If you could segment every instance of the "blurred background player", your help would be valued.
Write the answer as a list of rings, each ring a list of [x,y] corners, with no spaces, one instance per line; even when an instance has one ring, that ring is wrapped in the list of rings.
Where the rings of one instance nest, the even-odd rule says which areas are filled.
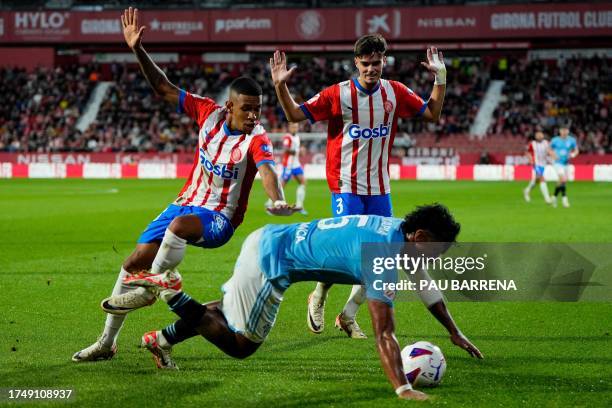
[[[570,135],[570,122],[568,121],[562,124],[559,130],[559,135],[554,137],[551,141],[550,146],[555,155],[554,167],[558,175],[559,179],[554,192],[554,196],[552,202],[553,206],[557,207],[557,197],[560,193],[562,196],[562,205],[567,208],[570,206],[567,194],[567,183],[569,179],[569,172],[568,170],[569,160],[575,158],[579,153],[576,140],[573,136]]]
[[[398,119],[419,117],[427,121],[437,122],[440,117],[446,89],[446,70],[442,54],[435,47],[427,48],[427,62],[420,63],[435,76],[433,89],[427,102],[402,83],[381,78],[386,62],[387,42],[380,34],[367,34],[358,39],[354,46],[354,63],[358,71],[358,76],[328,87],[300,106],[290,94],[287,83],[296,68],[287,69],[285,52],[276,51],[270,62],[272,78],[278,98],[288,121],[299,122],[308,119],[311,123],[327,120],[326,178],[332,194],[332,213],[335,217],[348,215],[365,214],[392,216],[389,174],[389,158],[397,128]],[[344,309],[336,318],[335,326],[352,338],[367,338],[355,320],[358,308],[365,300],[364,288],[356,284],[352,290]],[[313,333],[321,333],[324,328],[324,308],[330,284],[319,283],[308,299],[307,325]]]
[[[554,154],[550,148],[549,143],[545,138],[544,133],[540,127],[535,131],[534,139],[529,142],[526,154],[533,168],[532,180],[524,190],[524,197],[527,202],[531,202],[530,193],[536,183],[539,183],[540,190],[545,201],[548,205],[552,203],[544,177],[544,173],[549,157],[554,160]]]
[[[299,159],[300,151],[300,137],[298,133],[299,127],[298,123],[293,122],[288,124],[288,133],[283,136],[282,141],[283,150],[282,163],[282,174],[281,178],[283,189],[293,177],[298,183],[296,194],[296,207],[301,208],[300,213],[307,216],[307,212],[304,208],[304,203],[306,192],[306,181],[303,169]],[[269,199],[266,204],[266,207],[270,207],[273,202]]]
[[[223,298],[219,301],[202,304],[180,290],[174,291],[172,297],[163,299],[180,319],[162,330],[146,332],[142,337],[142,345],[152,353],[158,368],[177,369],[171,355],[172,346],[199,334],[230,356],[243,359],[255,353],[268,336],[274,325],[284,293],[292,284],[302,281],[322,281],[330,283],[358,283],[367,287],[366,296],[375,334],[377,350],[384,370],[398,397],[406,399],[426,399],[427,395],[412,389],[403,371],[399,345],[395,335],[394,299],[396,293],[376,288],[376,282],[397,282],[396,270],[391,270],[384,278],[370,271],[362,271],[362,243],[378,243],[384,252],[392,243],[406,243],[404,251],[414,256],[427,256],[436,257],[447,249],[450,243],[456,240],[460,227],[445,206],[435,204],[419,207],[402,219],[368,215],[353,216],[316,220],[306,223],[283,225],[268,225],[253,232],[245,240],[235,264],[232,277],[222,286]],[[476,358],[483,358],[481,353],[458,328],[446,306],[442,293],[435,288],[416,292],[431,314],[448,330],[451,342]],[[415,272],[417,287],[420,281],[432,281],[426,271],[420,269]],[[163,286],[152,286],[146,290],[154,292],[165,291]]]
[[[262,126],[257,123],[261,112],[262,89],[253,79],[244,77],[234,80],[230,87],[230,98],[225,107],[218,106],[212,99],[190,94],[170,83],[163,71],[154,63],[143,47],[141,41],[145,27],[138,26],[138,10],[129,7],[121,17],[125,39],[137,58],[144,76],[158,95],[196,121],[200,127],[199,148],[190,175],[175,201],[150,223],[140,237],[133,253],[124,261],[112,293],[114,295],[129,292],[132,284],[156,280],[170,289],[176,289],[182,286],[181,278],[175,268],[183,260],[187,244],[205,248],[213,248],[225,245],[243,219],[255,174],[259,171],[267,194],[275,202],[271,212],[278,215],[291,215],[293,210],[284,203],[282,188],[274,170],[272,146]],[[109,315],[102,334],[96,342],[73,355],[72,360],[76,362],[112,359],[116,352],[116,341],[127,311],[144,305],[137,302],[151,303],[156,300],[144,291],[141,296],[124,297],[121,303],[114,303],[107,298],[103,303],[103,309],[116,311],[117,315]]]

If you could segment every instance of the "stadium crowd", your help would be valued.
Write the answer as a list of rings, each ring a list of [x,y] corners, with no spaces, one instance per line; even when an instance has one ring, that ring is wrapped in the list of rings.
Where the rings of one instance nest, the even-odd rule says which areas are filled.
[[[75,125],[83,110],[99,77],[94,65],[84,66],[72,65],[67,67],[39,68],[30,73],[18,68],[0,68],[0,137],[0,151],[17,152],[42,152],[88,150],[87,141],[82,139],[80,133],[76,130]]]
[[[27,152],[93,151],[98,152],[175,152],[192,151],[197,142],[197,125],[156,97],[136,66],[114,64],[103,69],[93,64],[46,69],[41,68],[29,73],[19,69],[0,69],[0,89],[5,96],[0,103],[0,151]],[[612,98],[610,59],[572,59],[560,62],[516,60],[508,62],[501,76],[506,79],[502,101],[495,112],[488,138],[476,142],[467,135],[492,77],[500,75],[497,62],[471,58],[460,59],[446,59],[449,72],[444,110],[440,122],[435,124],[412,120],[401,121],[394,154],[401,156],[412,146],[454,146],[463,151],[504,149],[504,139],[510,150],[519,148],[538,125],[544,127],[551,137],[562,120],[571,119],[573,132],[577,137],[583,152],[602,153],[611,151],[612,133],[608,118],[609,105]],[[224,98],[221,94],[233,78],[244,73],[253,77],[264,87],[264,103],[261,121],[270,133],[284,131],[284,118],[269,77],[266,58],[253,58],[250,63],[218,66],[167,66],[166,71],[171,81],[180,87],[202,95]],[[298,101],[305,101],[327,86],[353,76],[354,68],[351,58],[311,57],[293,60],[290,54],[289,63],[298,66],[290,86]],[[426,99],[431,89],[431,77],[419,64],[419,56],[415,55],[389,59],[385,76],[402,82]],[[111,85],[102,102],[96,119],[82,133],[75,127],[78,117],[82,114],[95,86],[101,80],[110,81]],[[304,123],[302,132],[325,132],[325,123],[310,124]],[[325,140],[309,142],[307,148],[312,152],[321,151]]]
[[[571,131],[576,137],[581,151],[595,153],[611,152],[612,130],[609,119],[609,107],[612,100],[612,66],[610,60],[595,57],[590,59],[573,59],[561,60],[557,63],[539,60],[519,60],[509,66],[503,93],[505,97],[495,112],[495,120],[489,133],[509,136],[519,134],[531,135],[538,126],[551,132],[568,120],[571,124]]]

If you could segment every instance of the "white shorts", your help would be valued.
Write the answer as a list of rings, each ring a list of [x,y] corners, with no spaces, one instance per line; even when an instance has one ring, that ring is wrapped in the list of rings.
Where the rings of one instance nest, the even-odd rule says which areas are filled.
[[[223,296],[220,308],[233,332],[239,333],[256,343],[262,343],[274,325],[280,304],[283,299],[283,292],[273,287],[261,270],[259,264],[259,242],[263,229],[260,228],[249,235],[244,242],[234,268],[233,276],[222,286]]]
[[[563,179],[568,180],[569,178],[568,166],[556,163],[554,165],[556,172],[560,179]]]

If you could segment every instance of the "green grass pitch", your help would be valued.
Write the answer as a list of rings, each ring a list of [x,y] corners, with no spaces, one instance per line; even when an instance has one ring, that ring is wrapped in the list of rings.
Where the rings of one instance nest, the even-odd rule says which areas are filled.
[[[271,336],[255,355],[243,361],[233,360],[198,337],[175,348],[175,358],[181,369],[177,372],[159,372],[147,352],[137,348],[142,332],[163,327],[175,318],[161,303],[129,315],[119,340],[119,352],[113,361],[83,364],[71,363],[71,354],[93,342],[102,330],[105,316],[97,304],[110,293],[123,259],[130,253],[140,232],[175,196],[184,181],[177,180],[0,180],[0,279],[0,387],[75,388],[74,406],[353,406],[398,406],[410,403],[397,399],[381,368],[372,338],[364,341],[350,340],[333,328],[333,320],[348,296],[349,287],[335,286],[330,293],[324,334],[316,336],[306,331],[306,297],[314,285],[306,281],[289,288]],[[440,345],[449,363],[442,385],[429,391],[435,398],[424,406],[610,406],[612,399],[612,303],[451,303],[449,307],[460,327],[487,357],[478,362],[450,343],[444,331],[420,303],[397,303],[397,335],[401,345],[424,339]],[[573,208],[547,208],[535,188],[529,205],[522,198],[524,183],[428,182],[394,182],[392,200],[398,217],[416,205],[438,201],[448,205],[463,226],[459,240],[514,242],[612,242],[612,184],[572,183],[568,189]],[[325,182],[312,180],[308,185],[307,206],[309,217],[273,218],[263,212],[264,195],[259,183],[255,184],[246,220],[229,244],[217,250],[202,250],[190,247],[181,268],[186,291],[202,302],[219,298],[219,287],[229,276],[245,234],[268,222],[293,222],[330,216],[329,194]],[[373,333],[365,307],[358,317],[368,334]],[[290,183],[286,192],[291,201],[295,186]]]

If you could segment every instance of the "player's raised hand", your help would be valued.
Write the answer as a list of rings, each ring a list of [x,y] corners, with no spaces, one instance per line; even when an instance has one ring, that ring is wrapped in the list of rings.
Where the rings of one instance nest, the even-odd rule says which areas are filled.
[[[130,7],[124,11],[124,13],[121,17],[122,25],[123,29],[124,37],[128,46],[133,49],[139,46],[141,42],[143,33],[146,27],[144,26],[139,27],[138,22],[138,9],[134,9]]]
[[[458,333],[451,335],[451,342],[461,348],[467,351],[471,356],[476,358],[483,359],[483,356],[479,349],[474,345],[461,333]]]
[[[281,83],[286,83],[293,73],[297,67],[293,67],[287,71],[286,58],[285,53],[278,50],[276,50],[272,58],[270,58],[270,66],[272,78],[274,85]]]
[[[427,62],[420,62],[424,67],[433,74],[435,75],[435,85],[442,85],[446,84],[446,68],[444,63],[443,56],[442,52],[437,50],[437,48],[432,46],[427,49]]]

